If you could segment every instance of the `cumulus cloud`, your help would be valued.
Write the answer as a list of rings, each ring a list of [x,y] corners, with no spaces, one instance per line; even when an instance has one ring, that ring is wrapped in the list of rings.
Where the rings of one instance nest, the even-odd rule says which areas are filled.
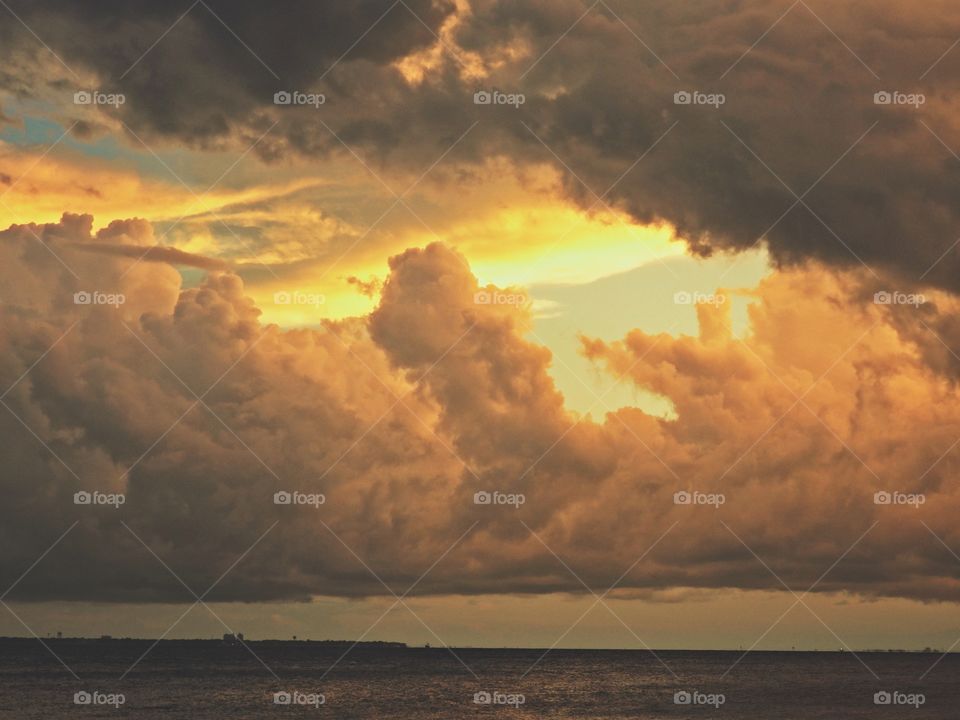
[[[377,308],[369,315],[286,332],[264,323],[236,274],[215,271],[188,289],[170,265],[78,251],[85,242],[151,246],[152,230],[142,221],[115,222],[94,236],[91,217],[66,215],[59,224],[13,227],[0,234],[0,379],[4,390],[0,429],[8,441],[0,480],[3,575],[15,577],[76,520],[69,536],[15,590],[18,599],[184,600],[184,590],[140,543],[141,538],[192,587],[204,589],[243,556],[210,597],[223,600],[307,599],[314,594],[360,596],[386,592],[363,564],[399,593],[455,545],[417,587],[419,593],[581,591],[580,584],[541,543],[545,543],[592,587],[606,589],[669,529],[660,544],[619,581],[625,592],[652,592],[672,588],[779,588],[779,583],[733,535],[737,535],[790,585],[806,588],[867,532],[817,589],[932,599],[960,598],[955,561],[921,523],[958,548],[955,446],[960,430],[956,385],[928,357],[937,339],[905,330],[956,313],[956,302],[942,292],[920,307],[863,303],[870,275],[831,272],[816,263],[772,276],[755,291],[748,337],[730,334],[726,306],[699,306],[699,337],[651,336],[637,329],[618,343],[584,338],[584,353],[612,374],[672,400],[677,419],[665,420],[627,406],[598,419],[573,417],[549,376],[550,351],[525,339],[531,320],[524,306],[477,302],[478,284],[462,254],[438,243],[393,257]],[[73,504],[79,489],[126,494],[121,509]],[[926,494],[922,507],[875,505],[877,490]],[[674,504],[680,490],[724,494],[721,508]],[[521,507],[474,504],[475,492],[496,490],[526,497]],[[275,492],[323,493],[320,507],[274,504]],[[120,305],[75,304],[74,292],[122,293]]]

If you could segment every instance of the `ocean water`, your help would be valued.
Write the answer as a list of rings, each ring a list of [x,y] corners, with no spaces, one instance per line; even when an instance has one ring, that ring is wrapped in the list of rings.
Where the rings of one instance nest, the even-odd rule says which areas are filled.
[[[959,718],[960,709],[960,655],[947,655],[921,680],[940,655],[916,653],[857,653],[829,653],[751,652],[724,676],[741,652],[657,651],[657,657],[646,651],[552,651],[532,650],[356,647],[344,656],[345,647],[303,643],[247,642],[247,647],[206,641],[159,642],[124,678],[120,678],[151,645],[150,641],[46,641],[79,681],[37,640],[0,640],[0,718],[142,718],[146,720],[180,718],[245,719],[301,717],[430,719],[480,717],[581,719],[734,718],[765,720],[887,718]],[[89,693],[90,704],[75,704],[75,693]]]

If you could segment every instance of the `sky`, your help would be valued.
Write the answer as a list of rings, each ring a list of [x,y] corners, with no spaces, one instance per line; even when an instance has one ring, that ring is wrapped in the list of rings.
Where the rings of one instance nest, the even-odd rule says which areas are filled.
[[[960,12],[952,3],[673,2],[439,0],[339,3],[290,2],[268,15],[248,0],[204,0],[182,7],[132,1],[8,0],[0,19],[0,430],[4,439],[0,513],[0,635],[216,636],[237,630],[252,638],[375,639],[462,646],[786,649],[953,648],[959,641],[960,555],[959,251],[960,132],[955,99],[960,67]]]

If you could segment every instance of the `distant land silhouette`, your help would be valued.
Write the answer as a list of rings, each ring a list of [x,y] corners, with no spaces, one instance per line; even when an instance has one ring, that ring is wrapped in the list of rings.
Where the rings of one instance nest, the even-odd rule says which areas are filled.
[[[192,638],[182,639],[118,637],[103,635],[96,637],[78,637],[48,636],[39,638],[32,636],[0,636],[0,644],[13,646],[26,643],[49,642],[66,645],[86,645],[95,644],[116,645],[142,643],[155,643],[172,647],[178,645],[207,646],[255,645],[259,647],[280,646],[314,646],[326,649],[414,649],[496,650],[538,651],[546,648],[528,647],[496,647],[441,645],[431,648],[431,644],[411,646],[407,643],[390,641],[360,641],[325,639],[319,640],[298,638],[280,639],[276,638],[256,639],[245,638],[243,633],[231,634],[227,633],[220,638]],[[751,649],[751,654],[778,653],[804,653],[813,654],[836,653],[872,653],[957,654],[952,648],[946,651],[936,648],[926,647],[922,649],[885,648],[832,649],[826,648],[802,649],[791,648],[767,649]],[[645,648],[555,648],[553,652],[588,652],[693,653],[734,653],[743,652],[743,647],[719,649]]]
[[[187,644],[216,646],[250,644],[259,646],[272,645],[312,645],[328,648],[347,648],[351,647],[377,649],[403,649],[408,647],[407,643],[383,641],[319,640],[303,639],[270,639],[254,640],[244,638],[242,632],[236,635],[228,634],[219,638],[167,639],[102,636],[96,637],[74,637],[50,636],[39,639],[47,643],[52,642],[58,644],[119,644],[152,642],[169,645]],[[32,636],[16,637],[0,636],[0,644],[36,643],[38,639]]]

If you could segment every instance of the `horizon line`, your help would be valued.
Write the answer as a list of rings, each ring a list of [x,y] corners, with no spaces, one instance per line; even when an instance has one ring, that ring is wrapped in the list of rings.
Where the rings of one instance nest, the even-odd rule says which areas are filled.
[[[339,644],[361,646],[389,646],[393,649],[420,650],[440,650],[444,649],[463,650],[485,650],[542,651],[547,648],[529,646],[497,646],[412,644],[404,641],[378,640],[320,639],[292,637],[288,638],[263,638],[255,639],[244,637],[240,632],[239,636],[179,638],[160,638],[102,635],[98,637],[46,635],[43,641],[130,642],[174,643],[179,642],[206,642],[227,645],[239,645],[247,643],[324,644]],[[784,648],[752,649],[749,653],[817,653],[821,654],[864,653],[899,653],[948,655],[960,653],[960,649],[945,651],[930,647],[919,649],[895,648],[847,648],[825,649]],[[616,647],[556,647],[551,651],[675,653],[680,652],[715,653],[731,653],[744,652],[744,648],[638,648]],[[7,641],[36,641],[39,637],[31,636],[0,636],[0,643]]]

